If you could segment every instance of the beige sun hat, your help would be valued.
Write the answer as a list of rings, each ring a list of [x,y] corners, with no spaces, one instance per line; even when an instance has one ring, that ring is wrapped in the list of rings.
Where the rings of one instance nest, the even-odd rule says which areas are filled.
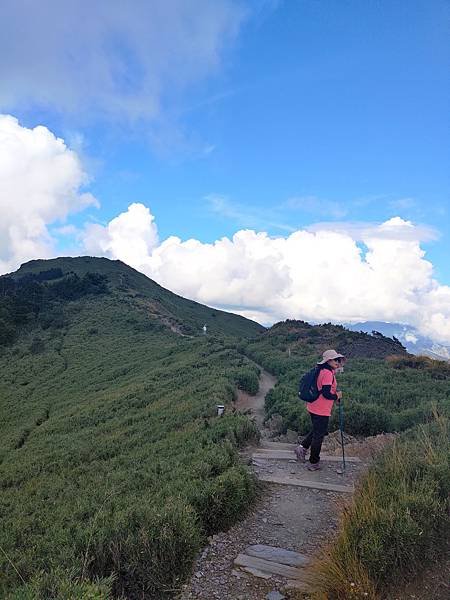
[[[322,360],[317,363],[318,365],[324,364],[330,360],[339,358],[343,358],[345,357],[341,354],[337,353],[334,349],[330,349],[323,352],[322,359]]]

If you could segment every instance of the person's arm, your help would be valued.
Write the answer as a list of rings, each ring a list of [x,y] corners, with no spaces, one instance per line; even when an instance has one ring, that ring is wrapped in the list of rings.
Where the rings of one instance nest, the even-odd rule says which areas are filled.
[[[326,399],[335,401],[338,400],[338,395],[331,392],[331,384],[329,385],[323,385],[321,391],[321,393]]]

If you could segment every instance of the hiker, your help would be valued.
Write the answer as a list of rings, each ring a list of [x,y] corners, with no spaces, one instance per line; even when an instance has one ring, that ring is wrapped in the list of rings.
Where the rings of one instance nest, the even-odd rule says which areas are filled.
[[[307,450],[310,449],[310,455],[308,469],[312,471],[320,469],[320,453],[324,436],[328,434],[328,424],[334,402],[340,402],[343,393],[337,390],[337,386],[335,372],[340,366],[345,359],[343,355],[338,353],[335,350],[331,349],[325,351],[322,356],[322,360],[317,363],[317,388],[320,393],[317,399],[306,403],[307,410],[309,411],[312,423],[312,429],[310,432],[295,449],[298,460],[304,462]]]

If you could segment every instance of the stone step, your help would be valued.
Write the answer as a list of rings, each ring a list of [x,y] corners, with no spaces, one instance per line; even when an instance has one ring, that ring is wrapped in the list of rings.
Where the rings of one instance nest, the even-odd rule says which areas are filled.
[[[261,459],[269,460],[267,459],[278,460],[289,460],[296,459],[296,456],[293,450],[274,450],[266,448],[259,448],[251,457],[256,460]],[[337,455],[325,455],[321,454],[320,456],[321,460],[331,462],[342,462],[342,457]],[[346,457],[345,460],[349,463],[360,463],[361,459],[358,457]]]
[[[259,446],[255,450],[256,452],[277,451],[289,451],[293,452],[297,444],[293,443],[275,442],[268,441],[261,438]],[[350,462],[361,462],[360,458],[356,456],[346,456],[346,460]],[[340,455],[334,455],[338,457]],[[331,454],[327,456],[332,456]]]
[[[270,573],[261,571],[261,570],[256,569],[249,567],[241,567],[241,569],[254,576],[259,578],[266,579],[266,580],[271,578],[272,576]]]
[[[303,569],[286,565],[272,561],[247,555],[242,553],[237,556],[234,561],[235,565],[242,568],[255,570],[264,574],[281,576],[290,580],[303,581],[305,576]]]
[[[293,450],[296,444],[294,443],[277,442],[269,441],[261,438],[260,442],[260,446],[258,449],[266,448],[268,449],[289,450]]]
[[[263,559],[290,566],[299,567],[305,567],[310,561],[309,557],[300,553],[282,548],[262,544],[258,544],[247,547],[244,552],[250,556]]]
[[[262,481],[284,485],[296,486],[323,490],[347,493],[354,493],[354,487],[349,485],[343,485],[317,481],[305,480],[281,475],[263,474],[258,474],[258,479]]]

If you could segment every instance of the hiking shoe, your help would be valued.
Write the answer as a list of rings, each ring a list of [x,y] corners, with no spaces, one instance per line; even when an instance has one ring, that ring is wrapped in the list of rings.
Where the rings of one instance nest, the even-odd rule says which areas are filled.
[[[321,469],[320,463],[310,463],[308,466],[308,470],[311,471],[316,471]]]
[[[307,451],[303,446],[299,445],[295,447],[294,451],[296,455],[298,461],[303,462],[305,462],[306,453]]]

